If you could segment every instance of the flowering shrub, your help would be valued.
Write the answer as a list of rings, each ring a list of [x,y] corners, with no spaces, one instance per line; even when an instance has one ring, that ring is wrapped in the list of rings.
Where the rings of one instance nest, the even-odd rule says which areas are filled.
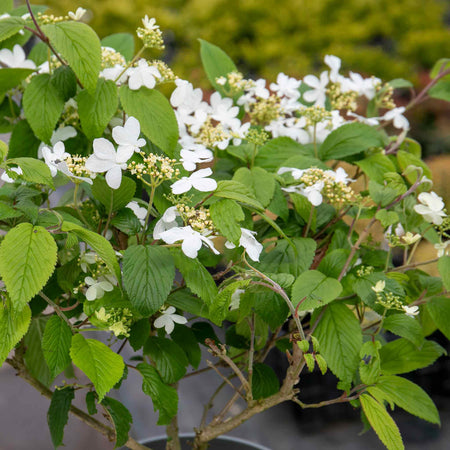
[[[187,81],[180,79],[162,62],[142,58],[144,49],[164,46],[156,20],[145,17],[136,33],[144,46],[135,54],[127,36],[114,36],[103,48],[93,29],[81,22],[82,8],[63,17],[47,16],[38,8],[12,10],[0,16],[0,78],[2,131],[11,133],[9,145],[1,144],[3,185],[0,189],[0,225],[5,232],[0,245],[1,303],[0,314],[0,359],[51,400],[47,418],[54,447],[61,445],[69,411],[114,441],[116,446],[144,448],[128,435],[133,420],[125,405],[108,395],[126,381],[129,369],[141,373],[143,393],[150,396],[169,437],[167,448],[180,448],[177,432],[178,382],[186,376],[212,369],[222,381],[214,395],[227,385],[234,389],[229,403],[208,423],[209,402],[193,443],[198,450],[259,412],[288,400],[307,408],[346,402],[360,410],[365,424],[370,425],[389,449],[403,449],[402,438],[386,407],[395,405],[429,422],[439,424],[438,411],[424,390],[400,375],[432,364],[445,350],[427,337],[437,328],[450,338],[450,259],[447,248],[450,221],[441,198],[432,189],[431,173],[420,157],[420,145],[407,137],[409,123],[404,113],[430,97],[449,100],[450,60],[439,60],[431,74],[432,82],[405,107],[396,107],[392,99],[393,89],[411,86],[403,79],[387,83],[355,73],[341,74],[339,57],[326,56],[324,72],[297,80],[280,72],[275,82],[246,79],[222,50],[206,41],[200,42],[203,67],[215,91],[209,98]],[[304,370],[334,373],[340,397],[306,405],[298,388]],[[281,387],[272,368],[263,362],[274,347],[285,353],[289,363]],[[423,238],[436,245],[436,259],[415,262],[414,253]],[[90,380],[80,381],[80,372],[50,391],[54,378],[74,364]],[[85,391],[87,413],[70,407],[76,391]],[[436,261],[442,278],[428,276],[421,267]],[[229,417],[230,406],[241,398],[247,403],[243,412]],[[21,45],[33,35],[40,40],[26,57]],[[174,85],[169,101],[157,88],[168,82]],[[216,361],[202,363],[201,345],[207,348]],[[136,354],[125,360],[120,353],[128,342]],[[104,409],[109,426],[90,416]],[[385,231],[380,242],[371,232],[377,227]],[[386,331],[397,337],[387,342]]]

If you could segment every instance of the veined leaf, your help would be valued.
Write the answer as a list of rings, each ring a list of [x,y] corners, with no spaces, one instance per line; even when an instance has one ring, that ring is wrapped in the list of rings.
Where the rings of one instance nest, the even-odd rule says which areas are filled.
[[[116,434],[116,440],[114,448],[122,447],[127,442],[128,438],[128,434],[131,427],[132,421],[132,417],[129,411],[122,403],[115,399],[109,397],[105,397],[101,402],[106,408],[113,422]]]
[[[271,174],[262,168],[258,167],[253,167],[251,170],[245,167],[241,167],[234,173],[233,180],[241,183],[250,189],[257,200],[265,207],[269,204],[273,197],[275,188],[275,180],[272,174]]]
[[[111,189],[108,185],[103,177],[96,176],[92,186],[92,195],[103,204],[108,212],[112,207],[112,211],[116,211],[126,206],[133,198],[136,190],[136,183],[130,178],[126,177],[122,177],[122,181],[120,187],[117,189]]]
[[[1,19],[0,28],[0,42],[5,40],[14,35],[24,28],[25,22],[22,18],[18,17],[8,17]]]
[[[20,157],[18,158],[10,159],[6,161],[8,165],[16,165],[20,167],[23,173],[21,177],[27,181],[32,183],[43,184],[49,186],[53,188],[53,181],[49,167],[42,161],[31,157]]]
[[[52,442],[55,448],[63,445],[64,428],[68,421],[68,419],[71,403],[74,398],[74,389],[71,387],[65,387],[61,389],[56,389],[53,393],[49,409],[47,415],[48,424],[50,431]]]
[[[241,183],[237,181],[231,180],[222,180],[217,183],[218,185],[216,190],[213,196],[235,200],[253,207],[262,212],[263,207],[248,187]]]
[[[260,363],[255,363],[253,366],[252,389],[253,399],[257,400],[268,397],[277,393],[279,389],[279,382],[277,377],[275,373],[271,367],[267,365]]]
[[[408,316],[405,314],[401,313],[399,314],[393,314],[385,318],[383,322],[383,328],[399,336],[407,339],[411,342],[418,347],[422,344],[424,338],[423,334],[422,329],[418,321],[414,318]]]
[[[426,304],[426,308],[434,322],[439,329],[449,340],[450,338],[450,298],[446,297],[434,297]]]
[[[245,219],[245,216],[241,206],[232,200],[228,199],[223,199],[210,205],[210,213],[213,223],[226,238],[235,244],[237,244],[241,236],[241,228],[239,223]]]

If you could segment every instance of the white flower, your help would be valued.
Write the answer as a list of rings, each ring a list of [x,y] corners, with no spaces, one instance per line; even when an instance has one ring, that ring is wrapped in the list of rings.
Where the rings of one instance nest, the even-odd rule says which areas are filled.
[[[313,75],[306,75],[302,81],[313,89],[307,91],[303,93],[303,97],[305,101],[312,103],[316,106],[324,107],[326,98],[326,90],[329,80],[327,71],[321,72],[320,78]]]
[[[123,152],[124,155],[129,155],[127,159],[128,159],[132,156],[134,152],[139,152],[141,147],[145,146],[146,142],[144,138],[139,138],[140,132],[140,124],[138,120],[133,117],[129,117],[125,122],[124,126],[117,126],[112,129],[112,136],[114,140],[118,145],[118,152]]]
[[[42,153],[45,162],[49,168],[51,173],[52,177],[56,176],[58,169],[58,164],[65,161],[71,155],[65,151],[65,147],[63,142],[59,141],[53,146],[53,150],[48,147],[42,147]]]
[[[413,234],[412,232],[408,231],[401,237],[401,241],[407,245],[411,245],[421,239],[421,235],[419,234]]]
[[[235,290],[231,297],[231,301],[229,305],[229,310],[232,311],[238,309],[240,304],[240,299],[241,295],[246,291],[243,289],[239,289],[239,288]]]
[[[330,70],[329,79],[334,83],[336,83],[339,79],[339,72],[341,65],[341,60],[340,58],[333,55],[326,55],[324,59],[325,64],[332,70]]]
[[[194,188],[201,192],[205,192],[214,191],[217,187],[217,182],[211,178],[206,178],[212,174],[212,170],[209,168],[201,169],[193,173],[188,177],[183,177],[179,180],[174,183],[171,187],[172,193],[178,195],[187,192],[192,188]]]
[[[75,13],[71,11],[69,12],[68,13],[69,18],[70,18],[75,21],[77,21],[81,20],[87,11],[87,10],[81,7],[78,7]]]
[[[243,247],[246,251],[249,257],[254,261],[259,261],[259,257],[263,249],[263,245],[256,240],[254,235],[258,234],[256,232],[249,230],[245,228],[241,228],[241,236],[239,241],[239,245]],[[227,241],[225,244],[226,248],[230,249],[235,248],[235,245],[231,242]]]
[[[295,180],[297,180],[301,178],[305,172],[305,169],[292,168],[286,167],[282,167],[276,172],[279,174],[289,173],[290,172],[292,176]]]
[[[276,92],[279,97],[283,97],[283,96],[294,99],[298,99],[300,96],[299,88],[301,84],[301,81],[294,78],[288,76],[283,73],[279,73],[277,77],[276,83],[271,83],[270,88],[272,91]]]
[[[322,203],[323,199],[321,192],[324,186],[324,182],[320,180],[310,186],[306,187],[302,184],[295,186],[290,186],[282,189],[283,191],[288,192],[292,192],[297,193],[306,197],[313,206],[318,206]]]
[[[181,315],[175,314],[176,309],[172,306],[168,306],[165,310],[161,311],[162,315],[155,320],[153,324],[155,328],[165,328],[166,333],[169,334],[174,330],[175,323],[183,324],[187,323],[187,319]]]
[[[365,117],[352,112],[353,111],[349,111],[348,110],[347,115],[354,118],[358,121],[362,123],[364,123],[371,126],[375,126],[379,125],[379,121],[378,118],[374,117],[367,118]]]
[[[54,146],[60,141],[65,141],[76,136],[77,133],[74,127],[70,126],[64,126],[66,127],[61,127],[53,131],[50,141],[51,145]],[[42,141],[38,149],[38,158],[43,158],[42,149],[47,145]]]
[[[374,292],[379,293],[383,292],[383,291],[385,288],[385,281],[383,280],[378,280],[374,287],[373,285],[371,288]]]
[[[218,85],[225,86],[226,82],[227,84],[227,79],[223,76],[219,76],[221,77],[216,78],[216,82]]]
[[[269,125],[265,126],[265,130],[271,132],[273,138],[280,137],[289,137],[294,140],[302,144],[306,144],[310,142],[309,134],[304,128],[307,122],[305,117],[295,118],[297,117],[288,118],[280,117],[279,119],[271,121]]]
[[[402,308],[407,316],[412,317],[413,317],[419,314],[419,307],[417,306],[411,306],[411,307],[404,305]]]
[[[345,184],[347,184],[351,182],[356,180],[349,178],[349,177],[345,170],[342,167],[338,167],[336,171],[328,170],[324,172],[324,173],[332,178],[337,183],[341,182]]]
[[[36,69],[36,66],[34,62],[26,59],[26,56],[24,51],[20,45],[16,44],[13,48],[13,50],[5,49],[0,50],[0,62],[4,64],[10,68],[17,68]]]
[[[180,161],[182,162],[184,169],[190,172],[196,170],[196,164],[209,162],[213,160],[213,152],[207,149],[204,145],[198,144],[191,144],[191,145],[180,150]]]
[[[93,145],[94,153],[90,156],[86,162],[86,168],[90,171],[96,173],[101,173],[106,172],[105,178],[107,183],[112,189],[116,189],[120,187],[122,176],[122,170],[126,170],[129,157],[128,151],[116,150],[111,142],[104,138],[99,138],[94,140]]]
[[[143,25],[146,30],[151,31],[157,29],[159,29],[159,27],[160,26],[156,25],[156,20],[155,18],[151,18],[149,19],[148,15],[145,15],[145,16],[142,20]]]
[[[103,297],[105,292],[109,292],[113,290],[114,286],[105,276],[101,276],[97,281],[91,277],[85,277],[85,283],[89,286],[85,294],[88,301],[93,301]]]
[[[116,81],[117,79],[117,84],[125,83],[130,73],[130,67],[125,71],[125,67],[119,64],[115,64],[113,67],[109,67],[104,69],[100,72],[99,76],[107,80]],[[121,77],[118,79],[119,75]]]
[[[364,79],[359,73],[349,72],[350,80],[346,79],[348,81],[350,81],[349,85],[348,90],[352,90],[356,91],[360,95],[364,95],[369,101],[375,97],[377,91],[376,89],[378,85],[380,85],[381,81],[379,78],[373,77]]]
[[[443,221],[443,217],[446,217],[446,214],[443,210],[445,206],[443,201],[441,197],[434,192],[427,193],[423,192],[419,194],[418,199],[421,204],[414,205],[414,209],[417,213],[422,215],[426,221],[430,222],[436,225],[441,225]]]
[[[97,260],[96,258],[96,254],[92,252],[87,252],[83,253],[79,260],[82,271],[86,273],[88,270],[90,264],[94,264]]]
[[[233,100],[229,98],[222,98],[218,92],[214,92],[210,98],[210,102],[212,110],[211,115],[213,119],[219,122],[224,126],[230,128],[236,128],[240,126],[240,122],[237,116],[239,113],[239,106],[233,106]]]
[[[434,243],[434,247],[437,251],[437,257],[439,258],[447,254],[448,253],[446,249],[450,244],[450,240],[445,241],[447,242],[443,242],[435,244]]]
[[[392,119],[393,126],[398,129],[406,130],[409,129],[409,122],[403,115],[406,109],[405,107],[397,107],[385,113],[381,118],[381,120],[387,121],[391,121]]]
[[[46,74],[50,73],[50,66],[48,61],[45,61],[37,67],[38,73],[41,74]]]
[[[145,220],[147,213],[147,209],[144,207],[139,206],[138,202],[134,201],[130,201],[126,206],[128,208],[132,210],[135,215],[139,220],[142,226],[145,224]]]
[[[177,79],[175,83],[177,87],[174,90],[171,95],[170,102],[174,108],[182,109],[184,114],[190,114],[197,110],[202,103],[203,93],[200,88],[194,89],[192,84],[185,80]]]
[[[10,177],[6,171],[1,175],[0,179],[5,182],[8,183],[14,183],[16,180]],[[22,175],[23,173],[22,169],[19,167],[11,167],[13,168],[9,168],[8,171],[17,173],[18,175]]]
[[[172,206],[167,209],[164,213],[160,219],[156,224],[153,231],[153,239],[161,239],[161,234],[166,231],[170,229],[178,226],[176,219],[180,215],[176,206]]]
[[[137,66],[129,69],[129,74],[128,85],[131,90],[137,90],[144,86],[149,89],[153,89],[156,84],[156,78],[161,78],[161,75],[157,68],[153,66],[149,66],[145,59],[140,59]]]
[[[189,225],[184,227],[174,227],[160,234],[160,238],[165,242],[171,244],[182,240],[181,248],[184,254],[190,258],[196,258],[199,250],[204,242],[215,254],[220,254],[215,248],[212,240],[194,230]]]

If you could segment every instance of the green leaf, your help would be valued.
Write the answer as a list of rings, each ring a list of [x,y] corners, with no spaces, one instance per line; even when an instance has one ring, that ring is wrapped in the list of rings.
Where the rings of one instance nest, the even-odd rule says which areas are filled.
[[[27,305],[20,311],[14,309],[2,302],[0,305],[0,366],[3,364],[9,353],[22,338],[28,330],[31,318],[31,313],[30,309]]]
[[[144,345],[144,354],[149,356],[154,362],[159,373],[164,382],[170,384],[174,383],[180,379],[185,375],[187,367],[189,363],[185,353],[180,346],[171,340],[154,336],[151,336]]]
[[[148,364],[142,363],[136,366],[143,378],[142,389],[144,393],[152,398],[155,413],[159,409],[159,418],[157,424],[160,425],[168,425],[173,417],[175,416],[178,410],[178,395],[176,389],[164,383],[161,378],[156,369]]]
[[[50,75],[46,74],[41,74],[32,78],[25,90],[23,97],[23,104],[25,116],[34,132],[42,141],[49,143],[54,130],[64,106],[64,100],[58,91],[56,87],[52,84]]]
[[[430,179],[432,178],[432,174],[430,169],[420,157],[406,151],[402,150],[397,150],[397,160],[401,170],[404,171],[408,166],[412,165],[423,169],[423,174]],[[417,180],[418,174],[416,170],[405,174],[406,179],[412,184]]]
[[[228,314],[228,310],[232,300],[232,296],[237,289],[242,289],[246,288],[249,284],[250,280],[239,280],[230,284],[220,291],[216,297],[211,305],[209,305],[209,316],[211,320],[215,323],[220,326],[222,322]]]
[[[231,59],[222,49],[202,39],[199,39],[201,47],[200,52],[203,67],[208,78],[214,89],[222,94],[222,96],[226,96],[223,86],[217,83],[216,79],[222,76],[226,77],[227,74],[233,72],[237,72],[237,69],[234,63]]]
[[[447,291],[450,291],[450,256],[445,255],[441,257],[440,258],[438,262],[438,269],[440,274],[442,278],[443,283]]]
[[[289,314],[289,309],[284,299],[278,294],[265,288],[264,291],[254,294],[254,309],[256,314],[258,315],[274,330],[285,322]],[[245,292],[244,296],[251,295],[246,293]],[[273,276],[270,277],[276,281]]]
[[[367,419],[379,438],[389,450],[403,450],[404,447],[400,433],[397,426],[382,404],[367,394],[363,394],[358,398],[360,399],[362,408]]]
[[[305,311],[323,306],[329,303],[339,296],[342,291],[342,287],[340,283],[337,279],[331,278],[316,270],[310,270],[302,273],[296,280],[292,288],[292,300],[295,307],[300,301],[301,303],[298,307],[298,311]]]
[[[367,150],[373,147],[383,147],[383,140],[381,135],[374,127],[361,123],[355,123],[346,124],[331,132],[324,141],[319,150],[319,155],[322,160],[341,159]]]
[[[266,398],[277,393],[279,389],[279,382],[277,377],[274,371],[270,366],[260,363],[255,363],[253,366],[252,391],[253,399],[256,400]]]
[[[362,343],[362,334],[360,325],[358,320],[346,305],[341,303],[332,303],[327,306],[314,334],[320,343],[321,349],[321,353],[325,359],[331,371],[341,380],[345,382],[351,382],[359,364],[359,353]]]
[[[318,270],[327,276],[333,278],[338,278],[343,267],[349,255],[349,250],[340,248],[342,249],[336,249],[328,252],[324,258],[321,261],[318,267]]]
[[[116,211],[126,206],[131,201],[135,194],[136,188],[136,183],[130,178],[126,177],[122,177],[122,181],[120,187],[117,189],[111,189],[108,185],[103,177],[96,176],[92,186],[92,195],[106,207],[106,211]]]
[[[416,384],[404,378],[396,376],[383,376],[378,381],[375,386],[367,388],[368,392],[376,398],[380,402],[385,400],[390,403],[394,403],[411,414],[435,424],[440,425],[439,413],[435,405],[432,400],[424,390]]]
[[[0,94],[5,92],[19,85],[21,81],[22,81],[35,71],[31,69],[15,68],[2,68],[0,71]]]
[[[222,180],[217,183],[218,185],[214,194],[215,197],[219,197],[224,198],[235,200],[253,207],[261,211],[264,209],[260,203],[255,197],[251,190],[245,185],[237,181],[231,180]]]
[[[0,220],[2,221],[6,219],[9,219],[22,216],[22,212],[18,211],[10,206],[4,203],[0,203]]]
[[[144,316],[150,316],[159,310],[166,300],[172,287],[173,282],[175,275],[175,268],[173,258],[170,252],[167,248],[156,246],[140,246],[130,246],[124,253],[123,258],[123,269],[124,285],[133,306]]]
[[[12,10],[14,6],[14,0],[3,0],[1,4],[0,5],[0,13],[2,14],[8,12]]]
[[[188,327],[184,325],[178,324],[171,333],[171,337],[175,343],[179,345],[185,352],[189,362],[194,368],[198,368],[201,361],[201,352],[200,347],[193,331]]]
[[[140,123],[142,132],[146,135],[148,139],[166,153],[169,157],[173,157],[178,138],[178,126],[174,111],[169,102],[159,91],[147,89],[143,87],[135,91],[128,88],[128,86],[122,86],[119,91],[120,98],[123,108],[129,116],[134,116]]]
[[[260,263],[255,263],[255,266],[264,272],[281,273],[288,273],[297,277],[311,266],[315,255],[316,243],[313,239],[305,238],[292,238],[295,249],[286,240],[282,239],[278,240],[275,248],[268,252],[262,252],[260,258]]]
[[[151,330],[150,323],[148,319],[141,319],[133,324],[131,327],[129,341],[132,348],[136,351],[143,347],[150,334]]]
[[[79,238],[90,246],[102,259],[111,272],[114,274],[120,283],[121,277],[121,272],[115,252],[110,243],[102,236],[96,233],[86,229],[74,223],[65,221],[62,226],[62,231],[75,233],[74,234]]]
[[[396,172],[396,169],[395,165],[388,156],[384,155],[381,153],[376,153],[361,160],[356,162],[356,163],[370,179],[372,179],[378,183],[382,184],[384,181],[384,174],[387,172]]]
[[[450,102],[450,80],[440,80],[428,91],[428,95],[433,98]]]
[[[140,231],[142,227],[139,220],[131,209],[127,208],[124,208],[115,215],[111,221],[111,225],[129,236],[136,235]]]
[[[398,214],[394,211],[389,211],[385,209],[381,209],[375,214],[376,219],[380,221],[381,225],[385,228],[389,226],[394,224],[399,223],[399,218]]]
[[[48,317],[39,317],[32,320],[28,331],[24,338],[24,344],[26,348],[24,359],[27,368],[30,373],[43,384],[48,387],[53,379],[45,360],[42,348],[42,341],[44,332]]]
[[[241,183],[247,186],[252,192],[257,200],[265,207],[268,205],[273,197],[275,188],[275,180],[272,174],[269,173],[265,170],[259,167],[253,167],[251,170],[245,167],[241,167],[234,173],[233,180]]]
[[[388,187],[378,183],[370,179],[369,184],[369,192],[372,199],[377,205],[384,207],[390,204],[399,196],[398,192],[394,189]]]
[[[83,90],[77,95],[76,99],[78,106],[78,111],[83,132],[91,140],[102,136],[105,129],[118,108],[118,92],[116,84],[111,80],[107,80],[99,78],[95,92],[91,95],[88,90]]]
[[[424,338],[421,326],[417,320],[404,314],[400,313],[401,314],[393,314],[385,318],[383,322],[383,328],[399,336],[407,339],[411,342],[418,347],[422,344]]]
[[[20,157],[7,160],[6,163],[9,165],[16,165],[21,168],[23,173],[21,177],[27,181],[33,183],[43,184],[48,186],[53,187],[53,179],[49,167],[42,161],[29,157]]]
[[[69,21],[54,24],[48,24],[41,27],[45,35],[49,38],[51,43],[56,50],[68,63],[73,70],[84,87],[94,95],[101,66],[101,47],[99,39],[95,32],[87,25],[81,22]]]
[[[435,78],[442,72],[450,68],[450,58],[441,58],[435,63],[430,72],[430,78]]]
[[[53,273],[57,259],[57,246],[52,236],[42,227],[38,226],[34,227],[28,223],[22,223],[9,231],[0,245],[0,273],[8,291],[14,309],[21,311],[24,307],[43,287]]]
[[[134,38],[132,34],[128,33],[116,33],[106,37],[101,40],[101,45],[104,47],[111,47],[122,55],[128,61],[132,60],[134,53]]]
[[[91,391],[90,391],[86,393],[85,402],[86,400],[86,406],[89,414],[92,415],[96,414],[98,412],[96,406],[96,396],[95,392]]]
[[[109,413],[113,421],[116,435],[115,445],[114,448],[122,447],[127,441],[132,422],[132,417],[129,411],[122,403],[115,399],[109,397],[105,397],[101,403],[105,406]]]
[[[117,382],[121,379],[125,365],[122,357],[114,352],[107,346],[98,340],[92,339],[85,339],[81,334],[77,334],[72,337],[72,343],[70,353],[73,362],[93,383],[99,397],[100,403],[107,392],[111,390]]]
[[[51,78],[51,82],[59,93],[62,99],[66,102],[77,94],[77,83],[76,76],[72,69],[68,66],[59,66],[54,72]]]
[[[44,356],[53,378],[63,371],[71,362],[70,355],[70,350],[72,333],[66,322],[56,315],[54,315],[47,321],[42,341],[42,348]]]
[[[25,22],[22,18],[18,17],[8,17],[6,18],[0,19],[0,42],[5,40],[14,35],[24,28]]]
[[[440,331],[450,340],[450,298],[446,297],[434,297],[426,304],[426,308],[434,322]]]
[[[49,409],[47,415],[48,424],[51,436],[52,442],[55,448],[63,445],[64,428],[68,421],[69,414],[71,403],[75,396],[73,387],[65,387],[60,389],[56,389],[53,393]]]
[[[173,293],[168,297],[167,302],[170,305],[180,309],[194,315],[199,316],[205,318],[209,318],[209,313],[207,305],[201,300],[196,296],[190,293],[189,294],[189,290],[181,290]]]
[[[438,358],[445,353],[445,350],[439,345],[436,342],[425,340],[421,348],[419,349],[407,339],[401,338],[388,343],[380,349],[381,367],[384,374],[398,374],[405,373],[429,366]]]
[[[390,81],[388,83],[391,87],[395,89],[404,88],[411,88],[415,86],[409,81],[401,78],[397,78]]]
[[[212,339],[216,343],[220,343],[220,341],[215,333],[213,328],[210,323],[204,322],[194,322],[191,328],[195,335],[198,341],[202,344],[206,346],[205,339]]]
[[[186,256],[184,254],[180,249],[172,249],[171,253],[174,259],[176,268],[180,271],[188,288],[195,294],[199,296],[206,304],[211,305],[216,296],[218,291],[214,280],[211,275],[204,266],[200,263],[198,259],[193,259]]]
[[[23,157],[31,157],[35,159],[37,158],[38,150],[41,141],[36,136],[26,120],[20,120],[15,126],[12,131],[9,143],[9,150],[8,155],[10,158]]]
[[[229,199],[223,199],[210,205],[210,215],[214,224],[227,239],[235,244],[237,244],[241,236],[241,229],[240,224],[245,218],[245,216],[241,206],[234,201]]]

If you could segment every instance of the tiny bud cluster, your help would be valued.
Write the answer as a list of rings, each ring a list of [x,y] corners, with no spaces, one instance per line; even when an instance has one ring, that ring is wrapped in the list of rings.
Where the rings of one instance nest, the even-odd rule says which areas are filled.
[[[256,125],[266,125],[273,121],[277,120],[281,115],[281,109],[280,100],[277,96],[272,94],[267,98],[258,97],[254,103],[248,104],[249,111],[248,111],[251,123],[251,124]]]
[[[330,99],[331,107],[336,110],[344,110],[355,111],[357,108],[357,100],[359,96],[357,92],[351,90],[343,92],[342,89],[341,84],[337,83],[332,83],[327,90],[327,93]]]
[[[261,129],[253,128],[251,128],[248,132],[245,138],[247,142],[259,146],[261,146],[265,144],[269,138],[269,134],[265,131]]]
[[[356,273],[358,277],[364,277],[369,275],[373,273],[374,271],[374,267],[372,266],[367,266],[361,265],[361,267],[357,269]]]
[[[165,48],[162,33],[159,27],[156,23],[155,19],[150,19],[146,16],[143,20],[143,26],[136,29],[137,37],[142,40],[144,47],[149,48],[153,48],[158,50],[162,50]]]
[[[69,16],[56,16],[52,14],[44,14],[39,12],[37,15],[37,19],[41,25],[52,24],[54,24],[70,20]]]
[[[332,119],[331,113],[323,107],[319,106],[314,106],[303,108],[299,111],[301,116],[305,117],[307,126],[314,126],[321,122]]]
[[[147,184],[148,184],[142,176],[148,175],[151,179],[151,185],[157,186],[161,184],[163,181],[172,179],[179,176],[180,172],[175,166],[177,160],[151,153],[147,155],[143,152],[139,152],[142,157],[142,162],[137,162],[133,161],[127,165],[131,174],[136,175],[137,178],[142,180]]]
[[[88,157],[83,157],[79,155],[70,155],[65,161],[70,172],[77,176],[83,177],[87,177],[91,178],[94,174],[88,170],[85,166]]]
[[[204,208],[203,206],[198,209],[188,206],[183,203],[178,203],[176,206],[179,213],[181,217],[186,224],[191,226],[194,230],[199,232],[208,231],[213,232],[215,231],[213,223],[210,217],[209,209]]]
[[[101,307],[98,311],[95,311],[95,315],[98,320],[105,323],[108,327],[108,330],[112,331],[118,338],[120,336],[129,337],[132,321],[133,316],[131,312],[128,308],[110,308],[107,313],[105,308]]]
[[[116,65],[125,65],[126,62],[124,57],[118,52],[112,48],[108,47],[102,47],[101,50],[102,52],[102,56],[101,69],[110,68],[115,66]]]
[[[153,60],[149,62],[149,66],[154,67],[157,69],[161,76],[157,81],[159,84],[165,82],[170,82],[174,81],[178,78],[177,77],[169,66],[164,62],[160,60]]]
[[[223,128],[222,124],[220,123],[213,125],[211,118],[208,118],[203,124],[197,137],[198,142],[209,148],[213,147],[217,144],[227,139],[228,135]]]

